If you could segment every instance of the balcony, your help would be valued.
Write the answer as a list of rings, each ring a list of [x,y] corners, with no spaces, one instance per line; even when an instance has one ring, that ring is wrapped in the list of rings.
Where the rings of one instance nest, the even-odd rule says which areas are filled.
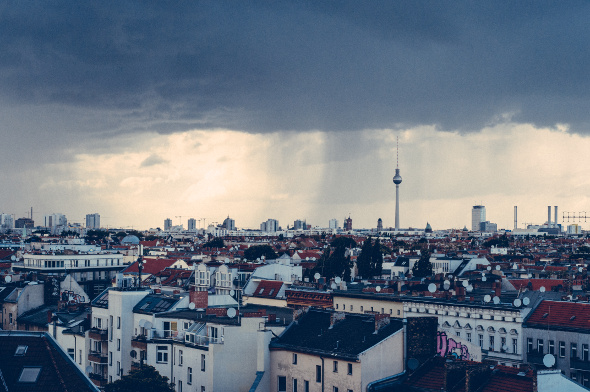
[[[89,377],[96,386],[100,387],[104,387],[107,383],[107,379],[106,375],[99,374],[93,373],[89,373]]]
[[[544,354],[536,351],[530,351],[527,355],[527,362],[531,364],[542,365],[543,365],[543,362]]]
[[[570,368],[573,369],[579,370],[590,371],[590,361],[573,357],[571,358],[570,359]]]
[[[89,338],[94,340],[101,341],[107,341],[108,337],[108,330],[104,329],[92,328],[89,331]]]
[[[132,338],[131,342],[131,346],[132,348],[136,348],[143,351],[147,351],[147,338],[143,335],[139,335],[137,336]]]
[[[106,354],[106,353],[97,352],[93,351],[90,351],[88,355],[88,360],[95,363],[103,364],[107,364],[108,362],[108,358]]]

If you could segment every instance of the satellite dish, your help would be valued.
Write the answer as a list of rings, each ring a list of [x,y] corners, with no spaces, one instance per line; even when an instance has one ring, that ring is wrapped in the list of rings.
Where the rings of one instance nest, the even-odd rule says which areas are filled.
[[[491,271],[492,267],[491,266],[487,266],[487,270],[490,271]]]
[[[554,366],[556,361],[554,355],[550,354],[546,354],[543,358],[543,364],[548,368],[550,368]]]
[[[472,285],[468,285],[466,289],[468,291],[466,292],[471,292],[473,291],[473,287]]]
[[[508,351],[508,347],[505,343],[502,347],[502,350],[506,352]]]
[[[336,284],[340,284],[342,280],[341,279],[340,277],[335,277],[334,281]]]
[[[541,286],[539,290],[541,292],[545,292],[546,290],[544,286]]]
[[[225,263],[229,263],[230,262],[229,258],[225,258],[225,261],[224,259]]]
[[[583,272],[583,267],[579,267],[579,269],[578,269],[580,273]]]
[[[152,324],[151,322],[147,321],[146,320],[144,328],[145,327],[147,329],[151,329],[153,325]]]
[[[516,307],[520,307],[522,305],[522,301],[521,300],[517,298],[517,300],[516,298],[513,302],[513,305]]]
[[[445,280],[443,284],[443,288],[446,290],[448,290],[450,287],[450,282],[449,280]]]
[[[495,269],[496,269],[498,272],[501,268],[498,264]]]
[[[196,306],[195,303],[191,302],[188,306],[190,310],[194,310]]]
[[[493,303],[496,304],[500,304],[500,298],[498,296],[494,296],[493,299]]]
[[[146,320],[144,319],[140,319],[139,324],[140,327],[144,328],[145,326]]]
[[[135,350],[131,350],[130,355],[132,358],[136,358],[137,356],[137,352]]]
[[[192,250],[190,251],[194,251],[194,247],[189,248]]]
[[[320,273],[316,272],[314,275],[314,277],[317,281],[321,276]]]
[[[530,272],[528,275],[529,280],[531,277],[532,279],[532,275]]]
[[[375,288],[376,292],[380,292],[381,291],[381,287],[379,286],[378,286]]]
[[[462,284],[464,288],[465,287],[466,288],[469,284],[468,280],[464,280]]]
[[[528,306],[530,303],[530,298],[528,297],[524,297],[522,301],[523,305]]]
[[[306,257],[306,261],[309,261],[309,257]]]
[[[516,263],[514,263],[512,267],[513,270],[517,270],[518,268]]]
[[[12,276],[10,275],[6,275],[4,279],[6,283],[10,283],[12,280]]]
[[[434,283],[430,283],[428,286],[428,290],[431,294],[432,293],[436,292],[436,285]]]
[[[16,256],[14,255],[12,255],[11,258],[12,261],[15,261],[16,260]]]
[[[234,296],[236,293],[236,291],[232,289],[230,291],[230,296]]]
[[[93,368],[91,367],[93,366],[87,366],[85,369],[86,373],[88,374],[92,373]]]
[[[491,296],[489,295],[485,295],[484,298],[484,302],[489,303],[491,299]]]
[[[410,370],[414,370],[418,368],[420,364],[418,359],[414,358],[410,358],[407,363],[407,365]]]
[[[229,308],[227,311],[227,316],[230,318],[234,318],[236,316],[236,312],[237,313],[235,308]]]
[[[336,283],[332,283],[330,287],[334,290],[335,289],[339,286],[336,285]]]
[[[482,282],[486,282],[487,280],[488,279],[484,276],[481,278]]]

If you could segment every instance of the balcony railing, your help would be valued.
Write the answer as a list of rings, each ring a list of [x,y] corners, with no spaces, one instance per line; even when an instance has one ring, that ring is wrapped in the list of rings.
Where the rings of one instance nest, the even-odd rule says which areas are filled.
[[[108,338],[108,330],[106,329],[91,328],[89,331],[89,338],[95,340],[102,341],[106,341]]]
[[[96,386],[102,387],[106,385],[107,383],[107,376],[105,375],[93,373],[89,373],[89,377]]]
[[[108,358],[106,354],[107,353],[98,352],[94,351],[90,351],[88,355],[88,360],[92,362],[103,364],[105,364],[108,362]]]
[[[579,370],[590,371],[590,361],[573,357],[571,358],[570,359],[570,368]]]
[[[531,351],[527,353],[527,362],[533,364],[543,364],[543,362],[544,354],[536,351]]]

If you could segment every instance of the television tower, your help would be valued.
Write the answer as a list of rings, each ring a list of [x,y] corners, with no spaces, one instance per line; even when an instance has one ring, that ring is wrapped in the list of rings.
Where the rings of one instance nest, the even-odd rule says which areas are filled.
[[[399,230],[399,185],[402,181],[402,177],[400,176],[399,161],[399,137],[396,138],[397,156],[397,162],[396,166],[395,175],[393,178],[393,182],[396,187],[396,197],[395,218],[395,231]]]

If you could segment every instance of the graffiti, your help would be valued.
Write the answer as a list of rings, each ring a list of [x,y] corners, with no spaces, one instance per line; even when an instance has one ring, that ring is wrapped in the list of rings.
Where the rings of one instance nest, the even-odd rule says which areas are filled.
[[[70,291],[62,291],[61,294],[61,301],[67,302],[71,304],[75,304],[82,303],[86,302],[85,297],[75,293],[76,292]]]
[[[467,346],[447,336],[446,332],[442,331],[437,331],[437,352],[440,356],[445,357],[451,355],[458,359],[465,360],[473,360],[472,356],[469,352],[469,350]]]

